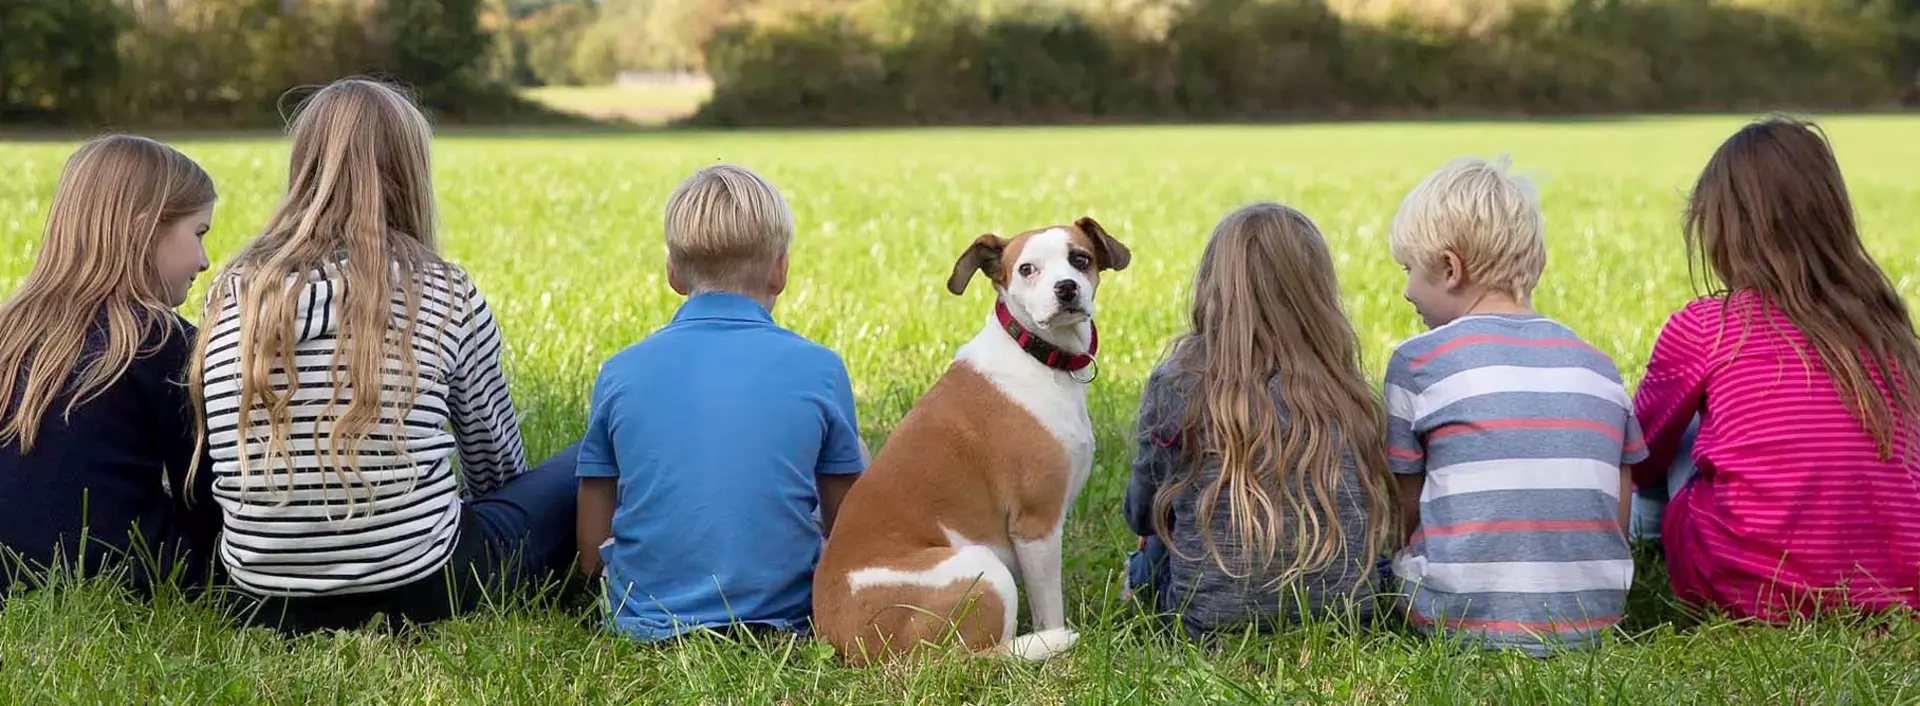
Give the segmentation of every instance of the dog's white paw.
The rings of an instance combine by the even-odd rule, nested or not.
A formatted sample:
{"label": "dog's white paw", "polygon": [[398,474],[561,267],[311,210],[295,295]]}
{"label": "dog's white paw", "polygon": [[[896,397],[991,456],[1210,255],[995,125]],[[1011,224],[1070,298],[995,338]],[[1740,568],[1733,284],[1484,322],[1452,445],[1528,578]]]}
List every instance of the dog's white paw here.
{"label": "dog's white paw", "polygon": [[1008,653],[1029,661],[1040,661],[1070,650],[1078,641],[1078,634],[1071,629],[1059,628],[1019,636],[1010,641],[1006,647]]}

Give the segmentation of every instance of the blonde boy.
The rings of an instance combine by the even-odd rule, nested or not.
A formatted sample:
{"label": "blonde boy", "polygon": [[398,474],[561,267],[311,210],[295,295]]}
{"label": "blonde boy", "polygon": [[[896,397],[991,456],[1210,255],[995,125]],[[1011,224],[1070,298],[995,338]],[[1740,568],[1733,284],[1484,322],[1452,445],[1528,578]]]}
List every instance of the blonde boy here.
{"label": "blonde boy", "polygon": [[581,571],[604,576],[610,622],[616,630],[643,640],[665,640],[695,629],[744,625],[805,632],[810,616],[812,573],[841,499],[866,464],[848,373],[840,356],[774,323],[771,312],[785,287],[794,220],[781,194],[761,176],[740,167],[722,165],[702,168],[672,192],[664,215],[669,284],[687,299],[667,325],[609,359],[598,374],[578,464]]}
{"label": "blonde boy", "polygon": [[1430,329],[1398,345],[1385,378],[1390,465],[1400,480],[1401,511],[1412,536],[1392,564],[1410,619],[1422,628],[1459,634],[1491,647],[1516,647],[1538,656],[1552,647],[1587,647],[1622,615],[1634,568],[1624,533],[1630,487],[1626,467],[1647,455],[1627,393],[1613,362],[1566,327],[1533,311],[1532,296],[1547,261],[1538,195],[1525,179],[1509,174],[1505,157],[1497,161],[1458,158],[1427,177],[1406,197],[1392,223],[1389,248],[1408,276],[1405,295]]}

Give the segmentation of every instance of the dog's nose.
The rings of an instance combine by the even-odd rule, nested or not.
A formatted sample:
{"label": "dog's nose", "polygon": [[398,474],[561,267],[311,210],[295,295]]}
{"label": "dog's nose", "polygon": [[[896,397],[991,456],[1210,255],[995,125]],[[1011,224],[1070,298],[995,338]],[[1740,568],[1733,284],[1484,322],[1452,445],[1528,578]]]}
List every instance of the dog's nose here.
{"label": "dog's nose", "polygon": [[1057,282],[1054,288],[1057,299],[1064,301],[1068,301],[1077,298],[1079,287],[1076,281],[1070,280],[1062,280]]}

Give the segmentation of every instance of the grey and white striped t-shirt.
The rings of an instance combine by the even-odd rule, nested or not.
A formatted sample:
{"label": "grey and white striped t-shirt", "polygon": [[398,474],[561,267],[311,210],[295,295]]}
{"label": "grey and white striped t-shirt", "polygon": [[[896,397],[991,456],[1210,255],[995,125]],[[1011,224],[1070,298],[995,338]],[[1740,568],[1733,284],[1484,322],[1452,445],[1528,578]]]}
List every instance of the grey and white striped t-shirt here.
{"label": "grey and white striped t-shirt", "polygon": [[[415,275],[422,288],[412,344],[418,364],[417,396],[403,421],[393,401],[384,404],[378,430],[402,423],[405,433],[399,444],[368,438],[357,455],[364,486],[323,458],[330,429],[354,391],[343,391],[340,409],[326,409],[335,372],[344,385],[347,360],[333,361],[346,282],[316,270],[308,274],[293,317],[296,374],[301,385],[290,403],[291,494],[287,493],[289,468],[259,468],[266,456],[264,410],[255,409],[247,451],[255,468],[245,489],[239,471],[239,348],[241,337],[236,295],[214,317],[205,367],[205,399],[214,495],[225,511],[219,553],[237,585],[259,594],[298,596],[371,592],[402,585],[430,575],[446,563],[458,539],[461,498],[487,494],[527,468],[517,416],[500,365],[502,341],[485,300],[463,272],[452,265]],[[388,398],[403,392],[407,384],[397,363],[382,377]],[[404,322],[404,294],[396,290],[391,298],[394,321]],[[286,392],[284,371],[273,376],[277,392]],[[461,465],[457,475],[451,462],[457,454]]]}
{"label": "grey and white striped t-shirt", "polygon": [[1562,325],[1541,316],[1475,314],[1402,342],[1389,362],[1385,380],[1390,464],[1396,474],[1424,474],[1419,527],[1408,547],[1392,563],[1415,624],[1540,655],[1547,644],[1582,648],[1621,618],[1633,574],[1633,560],[1618,521],[1622,466],[1645,458],[1646,449],[1615,363]]}

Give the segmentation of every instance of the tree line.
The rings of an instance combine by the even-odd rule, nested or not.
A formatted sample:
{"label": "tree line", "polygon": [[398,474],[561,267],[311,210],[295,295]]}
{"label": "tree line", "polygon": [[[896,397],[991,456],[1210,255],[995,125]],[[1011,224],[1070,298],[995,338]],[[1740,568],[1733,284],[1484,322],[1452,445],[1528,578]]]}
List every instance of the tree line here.
{"label": "tree line", "polygon": [[361,72],[391,77],[412,86],[439,120],[522,124],[560,119],[515,93],[518,86],[609,83],[622,71],[700,73],[712,79],[715,93],[692,122],[713,125],[1252,120],[1344,116],[1542,114],[1771,109],[1861,109],[1920,103],[1920,0],[8,0],[0,5],[0,122],[226,127],[277,124],[289,89]]}

